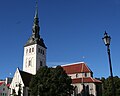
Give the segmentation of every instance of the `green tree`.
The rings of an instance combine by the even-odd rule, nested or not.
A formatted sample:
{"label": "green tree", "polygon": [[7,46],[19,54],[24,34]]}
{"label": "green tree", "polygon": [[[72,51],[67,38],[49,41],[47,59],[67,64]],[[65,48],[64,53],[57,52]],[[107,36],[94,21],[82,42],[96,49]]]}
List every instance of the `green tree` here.
{"label": "green tree", "polygon": [[[102,87],[103,93],[102,91],[103,96],[112,96],[112,86],[111,77],[106,78],[106,80],[104,77],[102,78],[101,79],[103,85],[103,89]],[[120,78],[118,76],[114,76],[116,77],[113,77],[114,82],[114,86],[115,88],[114,87],[115,93],[116,96],[120,96]]]}
{"label": "green tree", "polygon": [[15,90],[16,89],[12,89],[12,94],[10,95],[14,96],[17,96]]}
{"label": "green tree", "polygon": [[72,81],[71,79],[66,73],[61,66],[56,66],[58,67],[54,68],[43,67],[38,70],[35,76],[34,75],[30,83],[30,85],[31,95],[33,96],[37,96],[39,94],[41,96],[70,96],[70,94],[71,94],[73,90],[73,86],[71,85]]}

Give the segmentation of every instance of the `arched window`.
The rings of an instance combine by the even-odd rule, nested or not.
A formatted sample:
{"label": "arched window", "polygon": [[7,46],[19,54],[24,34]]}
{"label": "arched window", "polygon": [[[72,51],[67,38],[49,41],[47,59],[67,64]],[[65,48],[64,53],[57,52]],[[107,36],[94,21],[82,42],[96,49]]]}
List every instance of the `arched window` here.
{"label": "arched window", "polygon": [[32,48],[32,52],[34,52],[34,48]]}
{"label": "arched window", "polygon": [[40,66],[42,66],[43,65],[41,60],[40,62]]}
{"label": "arched window", "polygon": [[31,53],[31,48],[29,48],[29,53]]}
{"label": "arched window", "polygon": [[44,54],[44,49],[43,51],[43,56]]}
{"label": "arched window", "polygon": [[38,48],[38,53],[40,53],[40,48]]}
{"label": "arched window", "polygon": [[28,49],[26,49],[26,55],[28,53]]}
{"label": "arched window", "polygon": [[78,77],[78,73],[76,73],[76,79]]}
{"label": "arched window", "polygon": [[30,60],[29,59],[28,66],[28,67],[32,65],[32,61]]}

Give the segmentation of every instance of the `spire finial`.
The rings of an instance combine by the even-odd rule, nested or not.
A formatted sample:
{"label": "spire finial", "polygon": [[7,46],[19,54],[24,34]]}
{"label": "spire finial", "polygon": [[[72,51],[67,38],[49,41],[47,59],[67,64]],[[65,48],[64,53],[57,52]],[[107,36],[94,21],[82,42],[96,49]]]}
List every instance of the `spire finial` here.
{"label": "spire finial", "polygon": [[38,0],[36,0],[36,7],[35,14],[33,28],[32,26],[33,36],[35,38],[40,38],[39,33],[40,28],[39,26],[39,22],[38,18],[39,20],[38,15]]}
{"label": "spire finial", "polygon": [[36,7],[35,18],[38,18],[38,0],[36,0]]}

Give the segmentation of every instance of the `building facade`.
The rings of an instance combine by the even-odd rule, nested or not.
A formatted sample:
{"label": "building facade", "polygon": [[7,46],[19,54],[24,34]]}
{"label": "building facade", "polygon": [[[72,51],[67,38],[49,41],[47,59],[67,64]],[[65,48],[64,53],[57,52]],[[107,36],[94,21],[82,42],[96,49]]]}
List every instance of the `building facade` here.
{"label": "building facade", "polygon": [[68,75],[69,76],[70,76],[72,80],[72,84],[74,87],[74,92],[72,96],[99,96],[103,95],[100,93],[102,93],[101,84],[102,82],[101,81],[94,78],[93,77],[93,73],[87,65],[83,62],[76,62],[78,63],[67,64],[62,66],[64,70],[65,70]]}
{"label": "building facade", "polygon": [[9,89],[7,85],[4,81],[1,81],[0,84],[0,96],[10,96],[8,95],[9,93]]}

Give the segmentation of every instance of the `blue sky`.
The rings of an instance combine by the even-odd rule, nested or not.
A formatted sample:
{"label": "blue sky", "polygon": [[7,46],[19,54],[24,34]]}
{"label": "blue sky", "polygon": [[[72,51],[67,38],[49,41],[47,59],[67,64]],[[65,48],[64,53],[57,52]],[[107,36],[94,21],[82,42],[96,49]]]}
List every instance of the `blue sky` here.
{"label": "blue sky", "polygon": [[[67,63],[71,63],[83,61],[89,66],[94,73],[94,77],[107,77],[110,75],[109,71],[108,58],[106,48],[102,40],[105,29],[108,33],[112,39],[110,47],[111,48],[111,52],[113,71],[114,75],[120,76],[120,42],[119,44],[120,38],[120,0],[39,0],[38,8],[39,6],[39,13],[40,29],[41,27],[40,34],[44,40],[47,47],[47,65],[49,66],[62,65]],[[35,10],[35,0],[1,0],[0,5],[0,46],[1,44],[0,51],[0,78],[3,79],[9,76],[13,76],[16,69],[18,67],[22,70],[23,58],[23,47],[29,37],[32,33],[32,29],[33,21]]]}

